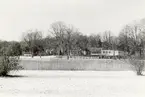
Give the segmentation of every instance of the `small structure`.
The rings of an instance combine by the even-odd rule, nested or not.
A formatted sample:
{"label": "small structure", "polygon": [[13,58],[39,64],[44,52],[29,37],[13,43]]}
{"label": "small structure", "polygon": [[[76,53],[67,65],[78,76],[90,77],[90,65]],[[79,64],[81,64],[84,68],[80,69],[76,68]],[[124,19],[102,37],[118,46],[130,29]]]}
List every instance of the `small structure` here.
{"label": "small structure", "polygon": [[120,57],[124,56],[124,52],[123,51],[115,50],[101,50],[101,55],[104,57],[110,57],[108,58],[116,57]]}
{"label": "small structure", "polygon": [[27,57],[32,57],[32,54],[30,53],[24,53],[23,55]]}
{"label": "small structure", "polygon": [[97,56],[101,55],[102,48],[99,48],[93,47],[89,49],[90,51],[90,55],[93,56]]}
{"label": "small structure", "polygon": [[75,56],[76,56],[80,55],[80,51],[82,50],[74,49],[72,50],[70,50],[70,55]]}
{"label": "small structure", "polygon": [[115,50],[104,50],[101,48],[91,47],[93,48],[88,49],[90,50],[90,54],[91,56],[95,56],[101,58],[109,58],[118,57],[119,58],[124,56],[124,52],[123,51]]}
{"label": "small structure", "polygon": [[54,49],[46,49],[45,51],[46,55],[53,55],[54,53]]}

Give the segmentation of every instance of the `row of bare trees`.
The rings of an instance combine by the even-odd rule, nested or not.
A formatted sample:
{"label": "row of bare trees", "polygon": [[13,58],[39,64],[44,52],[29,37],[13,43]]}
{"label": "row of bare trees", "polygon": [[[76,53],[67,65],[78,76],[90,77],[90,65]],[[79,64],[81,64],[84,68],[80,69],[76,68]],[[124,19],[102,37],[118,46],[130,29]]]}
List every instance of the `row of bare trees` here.
{"label": "row of bare trees", "polygon": [[31,52],[33,55],[37,55],[42,53],[43,51],[47,50],[51,51],[52,50],[54,51],[53,54],[62,55],[67,55],[68,60],[69,58],[71,53],[69,52],[72,50],[79,50],[88,51],[89,47],[101,47],[102,45],[101,39],[100,35],[96,35],[88,36],[84,35],[78,31],[78,29],[71,25],[68,25],[63,22],[56,22],[52,24],[49,30],[50,34],[46,37],[43,38],[42,32],[37,30],[33,31],[31,30],[27,32],[23,35],[23,39],[21,43],[22,45],[23,51],[27,52]]}
{"label": "row of bare trees", "polygon": [[23,52],[24,51],[28,51],[32,53],[34,55],[40,55],[46,50],[53,51],[53,54],[62,55],[67,55],[68,60],[69,59],[71,54],[71,51],[74,50],[79,50],[86,51],[87,55],[89,52],[89,48],[93,47],[107,49],[115,50],[119,50],[124,51],[126,55],[123,57],[126,57],[127,58],[129,63],[134,67],[137,72],[138,76],[139,75],[143,74],[141,73],[143,69],[144,65],[145,43],[145,24],[142,20],[138,22],[134,22],[130,24],[125,25],[124,28],[120,31],[119,36],[113,36],[112,32],[111,31],[107,31],[103,32],[103,35],[97,34],[93,34],[89,36],[85,35],[82,34],[78,29],[71,25],[66,24],[63,22],[55,22],[51,25],[49,30],[50,34],[46,37],[43,37],[42,32],[37,30],[33,31],[31,30],[26,33],[23,38],[23,40],[21,43]]}
{"label": "row of bare trees", "polygon": [[96,47],[105,49],[120,50],[126,52],[130,54],[138,54],[143,57],[144,45],[145,41],[144,36],[145,38],[145,28],[143,24],[139,23],[134,23],[126,25],[121,31],[118,37],[112,35],[111,31],[107,31],[103,32],[103,35],[97,34],[98,35],[93,34],[89,36],[83,35],[78,29],[71,25],[68,25],[63,22],[56,22],[52,24],[49,30],[50,34],[46,37],[43,37],[42,32],[37,30],[34,31],[30,30],[25,33],[25,35],[23,35],[23,41],[21,42],[23,51],[28,51],[32,53],[33,55],[37,55],[46,50],[47,49],[51,50],[55,50],[54,54],[62,55],[66,54],[69,58],[70,52],[73,49],[88,51],[90,47]]}
{"label": "row of bare trees", "polygon": [[[144,60],[145,55],[145,20],[142,20],[138,22],[134,22],[130,24],[125,25],[123,29],[120,32],[118,36],[113,36],[112,32],[111,31],[107,31],[103,32],[103,35],[99,34],[93,34],[88,36],[83,34],[76,28],[72,25],[65,24],[64,22],[56,22],[52,23],[49,29],[49,33],[47,37],[43,37],[42,31],[36,30],[30,30],[23,34],[23,38],[22,41],[18,42],[13,42],[15,41],[10,42],[4,41],[0,41],[0,53],[2,56],[5,52],[9,51],[12,52],[8,54],[13,55],[19,56],[17,55],[22,55],[22,52],[28,52],[32,54],[32,56],[46,54],[46,50],[47,51],[52,54],[61,55],[67,55],[68,60],[69,59],[71,55],[71,51],[73,50],[82,51],[86,51],[86,55],[89,54],[89,50],[91,47],[115,50],[120,50],[125,52],[126,54],[125,56],[134,67],[138,66],[136,68],[138,76],[139,75],[141,75],[142,67],[144,66],[144,62],[141,60]],[[134,65],[138,63],[139,65]]]}

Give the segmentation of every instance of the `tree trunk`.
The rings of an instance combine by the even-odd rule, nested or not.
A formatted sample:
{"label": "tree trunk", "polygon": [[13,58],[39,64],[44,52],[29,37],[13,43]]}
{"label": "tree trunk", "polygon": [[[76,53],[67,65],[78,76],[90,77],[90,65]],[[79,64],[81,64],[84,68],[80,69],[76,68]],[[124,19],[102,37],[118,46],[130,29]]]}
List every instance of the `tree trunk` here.
{"label": "tree trunk", "polygon": [[138,76],[141,76],[142,74],[140,70],[138,70],[137,73]]}

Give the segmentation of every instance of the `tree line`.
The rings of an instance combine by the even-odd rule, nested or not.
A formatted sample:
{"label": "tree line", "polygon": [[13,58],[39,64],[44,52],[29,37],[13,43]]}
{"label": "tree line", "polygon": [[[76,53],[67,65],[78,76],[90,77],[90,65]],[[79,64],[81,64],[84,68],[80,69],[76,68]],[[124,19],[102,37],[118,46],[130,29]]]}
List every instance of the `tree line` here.
{"label": "tree line", "polygon": [[118,50],[123,51],[126,53],[125,57],[124,62],[129,62],[138,75],[142,75],[142,71],[144,70],[144,64],[145,44],[145,19],[144,19],[137,22],[135,22],[125,25],[121,31],[120,32],[118,36],[113,36],[112,32],[108,30],[103,32],[103,35],[97,34],[93,34],[88,36],[83,34],[76,28],[72,25],[65,24],[64,22],[56,22],[52,23],[49,30],[49,34],[45,37],[43,37],[42,31],[36,30],[29,30],[25,32],[22,36],[23,36],[22,40],[18,42],[16,41],[0,41],[0,76],[6,76],[10,70],[21,68],[22,67],[18,67],[19,63],[19,56],[24,54],[25,53],[31,53],[32,57],[36,55],[52,55],[50,54],[57,55],[67,55],[68,60],[69,58],[72,50],[75,50],[80,52],[85,51],[87,56],[89,54],[90,50],[90,48],[100,48],[108,50]]}
{"label": "tree line", "polygon": [[92,47],[100,48],[104,49],[115,50],[120,50],[126,52],[131,55],[132,54],[137,54],[143,57],[144,52],[145,38],[145,26],[143,20],[139,21],[141,22],[134,22],[130,24],[125,25],[123,29],[120,32],[118,36],[114,36],[111,31],[105,31],[104,30],[103,35],[97,34],[85,35],[80,32],[79,31],[79,30],[72,25],[65,24],[64,22],[56,22],[52,23],[48,32],[50,33],[45,37],[43,37],[42,31],[36,30],[29,30],[25,32],[22,36],[23,37],[21,41],[18,42],[14,41],[0,41],[0,53],[1,55],[5,54],[2,52],[8,52],[12,51],[12,52],[8,54],[13,55],[22,55],[25,51],[25,53],[28,52],[32,54],[32,56],[39,55],[53,54],[56,55],[66,55],[69,57],[71,50],[75,50],[86,51],[87,55],[89,53],[89,49]]}

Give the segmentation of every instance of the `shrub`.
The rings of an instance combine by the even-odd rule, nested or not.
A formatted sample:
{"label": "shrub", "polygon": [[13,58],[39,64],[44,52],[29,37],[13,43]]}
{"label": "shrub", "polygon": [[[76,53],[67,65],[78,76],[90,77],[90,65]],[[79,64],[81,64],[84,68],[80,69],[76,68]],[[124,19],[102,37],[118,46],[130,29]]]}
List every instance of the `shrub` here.
{"label": "shrub", "polygon": [[136,71],[134,72],[138,75],[144,75],[142,73],[145,69],[145,63],[144,56],[136,55],[132,55],[128,56],[124,56],[124,58],[123,58],[125,63],[128,63],[133,71]]}
{"label": "shrub", "polygon": [[5,56],[1,56],[0,59],[0,76],[7,76],[10,71],[13,70],[17,70],[21,68],[19,65],[19,57],[15,56],[11,57],[4,55]]}
{"label": "shrub", "polygon": [[137,59],[131,58],[133,59],[129,59],[129,61],[133,68],[133,71],[134,69],[137,75],[142,75],[142,73],[144,69],[145,63],[144,65],[144,60],[138,59]]}

